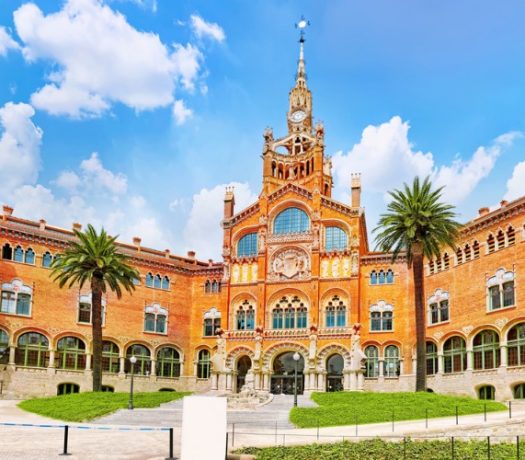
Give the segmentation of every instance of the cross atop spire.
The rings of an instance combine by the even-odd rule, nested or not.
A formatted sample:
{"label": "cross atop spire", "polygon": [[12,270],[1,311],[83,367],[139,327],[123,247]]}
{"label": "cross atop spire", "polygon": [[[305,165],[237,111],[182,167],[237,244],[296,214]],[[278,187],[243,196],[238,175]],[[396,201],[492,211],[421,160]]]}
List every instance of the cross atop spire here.
{"label": "cross atop spire", "polygon": [[300,20],[294,26],[300,30],[300,37],[299,41],[300,45],[300,53],[299,57],[298,68],[296,78],[298,84],[300,82],[304,84],[306,79],[306,74],[304,56],[305,29],[310,25],[310,22],[303,17],[305,16],[301,16]]}

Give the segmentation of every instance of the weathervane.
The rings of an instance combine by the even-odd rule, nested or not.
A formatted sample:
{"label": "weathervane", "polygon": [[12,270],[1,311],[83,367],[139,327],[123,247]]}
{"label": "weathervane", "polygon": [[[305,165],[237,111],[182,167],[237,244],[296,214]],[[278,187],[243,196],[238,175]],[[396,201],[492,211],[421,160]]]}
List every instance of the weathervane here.
{"label": "weathervane", "polygon": [[304,43],[304,36],[306,27],[310,26],[310,21],[309,21],[305,19],[304,15],[302,15],[300,19],[294,26],[300,30],[300,41]]}

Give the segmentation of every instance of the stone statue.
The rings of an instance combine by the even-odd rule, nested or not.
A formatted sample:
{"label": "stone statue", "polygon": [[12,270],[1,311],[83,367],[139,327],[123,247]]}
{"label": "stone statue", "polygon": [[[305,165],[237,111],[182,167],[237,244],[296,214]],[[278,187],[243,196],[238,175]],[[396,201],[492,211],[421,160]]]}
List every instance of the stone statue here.
{"label": "stone statue", "polygon": [[357,371],[361,370],[362,366],[362,360],[366,359],[367,357],[362,350],[360,345],[360,341],[359,328],[354,327],[354,332],[351,339],[351,370]]}
{"label": "stone statue", "polygon": [[226,372],[226,340],[220,334],[217,338],[217,349],[211,360],[213,367],[214,371],[218,373]]}
{"label": "stone statue", "polygon": [[241,392],[248,390],[253,390],[255,386],[255,379],[253,370],[250,368],[247,372],[245,378],[245,382],[242,388],[241,387]]}

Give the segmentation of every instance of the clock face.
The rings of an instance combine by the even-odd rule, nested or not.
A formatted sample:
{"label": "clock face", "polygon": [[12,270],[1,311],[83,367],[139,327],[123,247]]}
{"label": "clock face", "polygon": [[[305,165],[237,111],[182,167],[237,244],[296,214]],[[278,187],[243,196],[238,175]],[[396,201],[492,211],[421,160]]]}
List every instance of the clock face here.
{"label": "clock face", "polygon": [[306,114],[304,111],[300,110],[297,110],[291,114],[290,119],[294,122],[300,122],[304,120],[306,116]]}

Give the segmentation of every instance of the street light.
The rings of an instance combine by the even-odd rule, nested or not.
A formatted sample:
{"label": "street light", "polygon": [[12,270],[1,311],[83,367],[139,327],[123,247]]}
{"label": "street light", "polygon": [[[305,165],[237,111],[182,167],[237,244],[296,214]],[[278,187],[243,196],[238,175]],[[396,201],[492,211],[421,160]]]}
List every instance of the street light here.
{"label": "street light", "polygon": [[300,356],[298,352],[295,352],[293,356],[295,373],[294,374],[294,407],[297,407],[297,395],[298,375],[298,361],[300,360]]}
{"label": "street light", "polygon": [[133,404],[133,384],[134,370],[134,366],[138,359],[134,356],[130,356],[129,360],[131,364],[131,375],[130,388],[130,392],[128,404],[128,408],[129,410],[133,410],[134,409]]}

